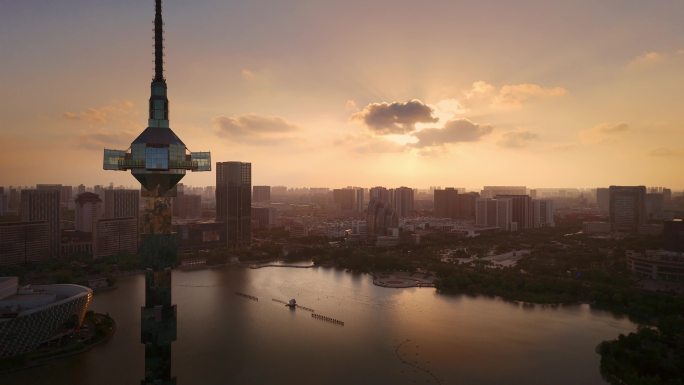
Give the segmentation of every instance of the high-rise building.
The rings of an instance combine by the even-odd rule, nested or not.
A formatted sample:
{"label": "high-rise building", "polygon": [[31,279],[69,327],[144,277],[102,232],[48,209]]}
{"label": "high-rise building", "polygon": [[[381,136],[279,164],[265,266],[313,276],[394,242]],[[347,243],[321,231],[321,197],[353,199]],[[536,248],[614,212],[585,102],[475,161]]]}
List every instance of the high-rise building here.
{"label": "high-rise building", "polygon": [[607,188],[596,188],[596,198],[597,204],[599,211],[605,215],[609,214],[610,206],[610,190]]}
{"label": "high-rise building", "polygon": [[365,198],[364,189],[362,188],[357,188],[355,191],[356,195],[355,199],[356,211],[360,213],[364,212],[367,208],[365,204],[365,201],[364,196]]}
{"label": "high-rise building", "polygon": [[455,218],[456,214],[458,190],[454,188],[447,188],[443,189],[434,189],[434,216],[440,218]]}
{"label": "high-rise building", "polygon": [[475,222],[477,226],[490,227],[498,227],[505,231],[515,231],[518,229],[517,225],[513,220],[513,199],[500,197],[495,199],[487,198],[476,198],[476,217]]}
{"label": "high-rise building", "polygon": [[372,199],[369,203],[366,215],[367,231],[368,241],[373,244],[374,244],[378,236],[384,236],[388,234],[389,229],[398,227],[398,217],[395,211],[387,204],[378,200]]}
{"label": "high-rise building", "polygon": [[518,230],[524,230],[533,228],[533,220],[534,210],[531,197],[527,195],[497,195],[495,199],[506,198],[511,199],[512,209],[512,220],[516,229]]}
{"label": "high-rise building", "polygon": [[475,192],[470,192],[456,195],[455,214],[452,218],[471,221],[475,220],[475,209],[476,201],[479,197],[479,193]]}
{"label": "high-rise building", "polygon": [[77,231],[91,233],[93,232],[97,222],[102,217],[103,209],[102,200],[96,194],[87,192],[78,195],[75,201],[75,230]]}
{"label": "high-rise building", "polygon": [[532,199],[533,209],[533,228],[550,227],[555,227],[554,210],[554,204],[553,200],[549,199]]}
{"label": "high-rise building", "polygon": [[86,188],[85,185],[81,184],[77,187],[77,195],[78,195],[82,194],[86,192]]}
{"label": "high-rise building", "polygon": [[20,210],[21,220],[24,222],[47,221],[48,225],[49,239],[50,248],[49,255],[52,257],[59,257],[61,236],[60,231],[60,190],[49,188],[45,188],[41,190],[22,190],[21,195],[21,206]]}
{"label": "high-rise building", "polygon": [[47,221],[34,221],[28,222],[0,223],[0,266],[15,265],[24,263],[41,261],[49,258],[50,254],[50,238],[49,225]]}
{"label": "high-rise building", "polygon": [[116,189],[108,189],[104,191],[104,211],[103,218],[127,218],[131,217],[135,218],[139,218],[140,202],[140,193],[138,190]]}
{"label": "high-rise building", "polygon": [[254,203],[269,203],[271,200],[271,186],[253,186],[253,190],[252,201]]}
{"label": "high-rise building", "polygon": [[371,188],[369,192],[369,201],[374,200],[381,202],[385,204],[390,204],[391,202],[390,192],[387,188],[379,186]]}
{"label": "high-rise building", "polygon": [[641,225],[645,223],[646,219],[646,190],[645,186],[610,186],[610,208],[609,212],[611,227],[611,231],[619,233],[637,233]]}
{"label": "high-rise building", "polygon": [[216,196],[217,220],[226,223],[226,229],[227,233],[226,240],[228,247],[237,247],[248,246],[251,242],[251,163],[239,162],[217,162],[216,177]]}
{"label": "high-rise building", "polygon": [[684,220],[680,219],[664,221],[664,228],[663,232],[664,238],[664,249],[668,251],[679,252],[684,252]]}
{"label": "high-rise building", "polygon": [[0,186],[0,217],[6,215],[8,211],[8,197],[5,193],[4,187]]}
{"label": "high-rise building", "polygon": [[393,207],[399,218],[405,218],[409,216],[413,213],[414,209],[414,193],[413,189],[406,187],[400,187],[393,190],[392,199]]}
{"label": "high-rise building", "polygon": [[138,237],[137,230],[138,226],[137,219],[133,217],[127,218],[119,218],[101,219],[97,221],[93,234],[93,257],[96,258],[121,254],[135,254],[138,250]]}

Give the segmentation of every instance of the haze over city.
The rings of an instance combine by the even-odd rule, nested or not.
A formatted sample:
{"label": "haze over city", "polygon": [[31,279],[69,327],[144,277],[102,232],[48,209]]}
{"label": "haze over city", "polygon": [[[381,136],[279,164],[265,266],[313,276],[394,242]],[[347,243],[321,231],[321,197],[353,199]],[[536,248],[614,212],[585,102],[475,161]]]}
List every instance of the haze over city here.
{"label": "haze over city", "polygon": [[353,384],[683,385],[684,367],[684,137],[681,92],[684,86],[684,3],[677,1],[426,1],[281,1],[155,0],[93,1],[0,0],[0,288],[0,382],[4,385]]}
{"label": "haze over city", "polygon": [[[250,159],[255,168],[255,184],[300,186],[393,185],[455,185],[478,188],[484,185],[516,184],[540,187],[592,187],[611,184],[643,184],[684,188],[684,175],[673,171],[684,159],[684,134],[679,95],[684,83],[683,3],[676,1],[471,2],[435,1],[422,5],[407,1],[356,1],[242,2],[169,0],[174,12],[168,15],[166,73],[173,81],[168,93],[172,101],[174,128],[192,139],[192,151],[211,148],[215,159]],[[140,44],[140,38],[151,35],[147,1],[2,1],[0,29],[3,63],[0,114],[2,118],[0,169],[5,184],[28,185],[39,183],[131,184],[125,173],[105,173],[97,167],[104,145],[125,148],[139,130],[146,113],[145,85],[152,67],[149,44]],[[212,185],[212,175],[188,176],[186,184]]]}

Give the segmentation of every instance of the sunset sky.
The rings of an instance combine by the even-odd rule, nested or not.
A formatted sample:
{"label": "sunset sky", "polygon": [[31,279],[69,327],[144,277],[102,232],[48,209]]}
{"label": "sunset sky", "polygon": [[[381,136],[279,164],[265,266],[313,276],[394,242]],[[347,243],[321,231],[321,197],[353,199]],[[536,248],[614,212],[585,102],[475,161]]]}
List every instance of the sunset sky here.
{"label": "sunset sky", "polygon": [[[534,187],[587,187],[630,183],[684,189],[684,2],[680,0],[466,1],[345,0],[279,1],[165,0],[166,73],[169,89],[171,127],[192,151],[211,151],[213,162],[235,160],[253,163],[253,184],[300,186],[453,186],[475,188],[485,185],[512,184]],[[41,183],[135,185],[131,173],[102,171],[102,148],[125,149],[147,125],[147,102],[153,70],[152,24],[155,2],[136,0],[0,0],[0,185],[30,185]],[[215,173],[189,174],[182,182],[192,185],[214,185]]]}

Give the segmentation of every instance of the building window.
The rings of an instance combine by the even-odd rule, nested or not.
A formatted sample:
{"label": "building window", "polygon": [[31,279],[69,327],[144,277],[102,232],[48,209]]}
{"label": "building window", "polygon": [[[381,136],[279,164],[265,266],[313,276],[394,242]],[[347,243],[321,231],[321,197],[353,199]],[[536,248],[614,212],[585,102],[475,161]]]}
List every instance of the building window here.
{"label": "building window", "polygon": [[149,170],[168,170],[169,166],[169,152],[168,147],[146,147],[146,168]]}

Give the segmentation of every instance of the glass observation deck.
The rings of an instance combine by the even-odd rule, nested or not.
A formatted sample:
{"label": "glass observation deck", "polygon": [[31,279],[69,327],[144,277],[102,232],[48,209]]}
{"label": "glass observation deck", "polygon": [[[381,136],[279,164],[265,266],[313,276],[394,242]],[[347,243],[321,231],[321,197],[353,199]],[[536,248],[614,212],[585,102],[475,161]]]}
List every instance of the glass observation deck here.
{"label": "glass observation deck", "polygon": [[104,149],[103,170],[112,170],[123,171],[132,170],[165,171],[186,170],[195,172],[211,171],[211,159],[210,152],[192,152],[181,157],[173,157],[176,159],[170,159],[169,153],[169,149],[164,147],[147,147],[145,150],[145,155],[144,159],[133,159],[131,153],[127,151],[108,149]]}

